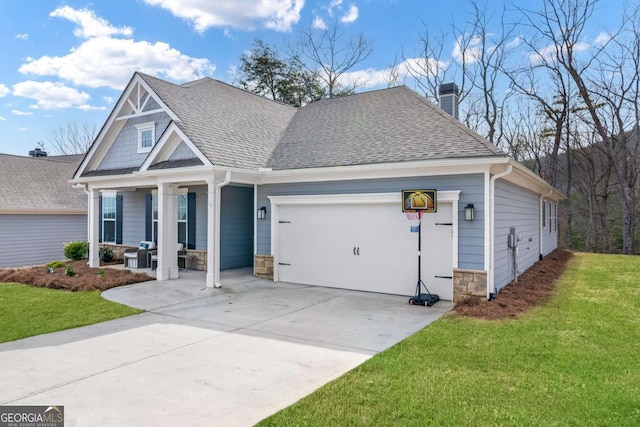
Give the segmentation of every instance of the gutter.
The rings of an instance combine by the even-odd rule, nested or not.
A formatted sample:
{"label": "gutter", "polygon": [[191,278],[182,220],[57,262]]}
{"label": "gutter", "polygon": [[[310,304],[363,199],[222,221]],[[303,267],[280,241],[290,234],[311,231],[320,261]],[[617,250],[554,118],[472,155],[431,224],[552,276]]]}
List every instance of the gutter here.
{"label": "gutter", "polygon": [[220,205],[221,201],[221,189],[230,183],[231,179],[231,171],[226,170],[225,179],[216,185],[215,194],[215,211],[214,222],[215,244],[214,252],[215,259],[214,284],[215,288],[219,288],[223,285],[220,282],[220,219],[221,209]]}
{"label": "gutter", "polygon": [[490,225],[489,238],[490,244],[490,267],[487,290],[487,299],[490,300],[495,296],[495,248],[494,244],[495,224],[495,182],[500,178],[507,176],[512,172],[513,168],[512,164],[508,164],[506,170],[491,177],[489,189],[490,195],[490,219],[489,217]]}
{"label": "gutter", "polygon": [[539,233],[539,260],[542,260],[544,251],[543,242],[543,226],[542,221],[543,212],[542,214],[543,199],[550,197],[555,190],[551,189],[548,194],[540,196],[539,201],[539,213],[540,215],[538,223]]}

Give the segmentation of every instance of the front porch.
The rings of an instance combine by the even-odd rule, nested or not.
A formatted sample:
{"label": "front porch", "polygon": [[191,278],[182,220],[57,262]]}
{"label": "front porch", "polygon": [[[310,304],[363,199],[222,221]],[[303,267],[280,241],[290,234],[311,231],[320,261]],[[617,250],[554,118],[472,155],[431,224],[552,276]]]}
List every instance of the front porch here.
{"label": "front porch", "polygon": [[[156,250],[157,268],[152,274],[158,281],[170,280],[204,270],[206,287],[221,287],[220,270],[244,267],[253,267],[255,217],[254,188],[252,184],[232,183],[228,172],[223,179],[198,180],[182,176],[179,182],[159,182],[157,186],[141,185],[134,180],[129,187],[119,182],[106,183],[100,188],[91,188],[87,191],[89,199],[89,266],[98,267],[100,262],[99,253],[101,247],[110,247],[120,260],[125,249],[138,248],[142,242],[153,242]],[[186,263],[178,262],[178,248],[180,244],[184,246],[186,253]],[[143,267],[150,267],[143,263]]]}

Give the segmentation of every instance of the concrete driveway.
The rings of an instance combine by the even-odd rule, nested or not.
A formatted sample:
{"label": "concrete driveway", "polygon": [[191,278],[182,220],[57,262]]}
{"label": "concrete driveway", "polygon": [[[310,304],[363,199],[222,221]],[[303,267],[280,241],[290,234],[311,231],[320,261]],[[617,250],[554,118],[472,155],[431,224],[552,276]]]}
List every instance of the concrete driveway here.
{"label": "concrete driveway", "polygon": [[0,344],[0,405],[65,405],[66,426],[140,426],[209,425],[242,426],[251,425],[296,401],[427,325],[452,308],[452,303],[441,302],[430,308],[409,306],[403,297],[272,282],[254,278],[248,270],[223,271],[223,289],[203,289],[204,277],[200,272],[181,272],[181,279],[165,282],[150,282],[112,289],[103,293],[105,298],[147,310],[144,314],[8,343]]}

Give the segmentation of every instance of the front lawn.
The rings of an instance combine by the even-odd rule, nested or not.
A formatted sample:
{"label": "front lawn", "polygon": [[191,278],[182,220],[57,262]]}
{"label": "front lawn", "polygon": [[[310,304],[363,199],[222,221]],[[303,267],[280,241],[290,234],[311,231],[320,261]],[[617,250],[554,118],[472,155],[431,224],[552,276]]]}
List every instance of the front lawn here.
{"label": "front lawn", "polygon": [[102,299],[99,291],[75,292],[38,288],[21,284],[9,283],[0,283],[0,343],[25,338],[31,336],[87,325],[139,313],[139,310]]}
{"label": "front lawn", "polygon": [[414,426],[437,425],[464,426],[494,425],[517,426],[529,425],[564,426],[603,425],[640,426],[640,257],[586,254],[576,254],[558,283],[556,293],[544,304],[513,320],[492,321],[449,315],[386,351],[382,352],[352,371],[298,402],[261,422],[262,426],[325,426],[329,425]]}

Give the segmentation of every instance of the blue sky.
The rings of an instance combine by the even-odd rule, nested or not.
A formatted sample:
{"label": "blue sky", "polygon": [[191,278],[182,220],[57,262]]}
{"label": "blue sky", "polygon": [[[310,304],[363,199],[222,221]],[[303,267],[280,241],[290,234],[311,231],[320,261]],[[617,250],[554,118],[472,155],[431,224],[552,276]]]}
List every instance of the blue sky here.
{"label": "blue sky", "polygon": [[[189,81],[201,76],[209,76],[228,82],[233,80],[233,68],[256,37],[280,48],[293,41],[299,28],[335,21],[347,35],[363,32],[375,42],[375,52],[356,69],[369,81],[368,88],[386,87],[381,77],[402,49],[410,56],[425,22],[432,34],[451,31],[452,21],[463,27],[470,8],[467,0],[187,0],[97,0],[93,1],[1,0],[0,6],[0,153],[25,155],[40,142],[51,151],[48,142],[52,131],[71,122],[102,125],[134,71],[138,70],[175,82]],[[607,0],[597,9],[590,35],[594,40],[602,29],[615,24],[621,13],[623,0]],[[453,60],[455,40],[451,38],[445,48],[449,60]],[[540,1],[531,0],[519,3],[535,9]],[[501,6],[501,1],[490,1],[490,7]]]}

